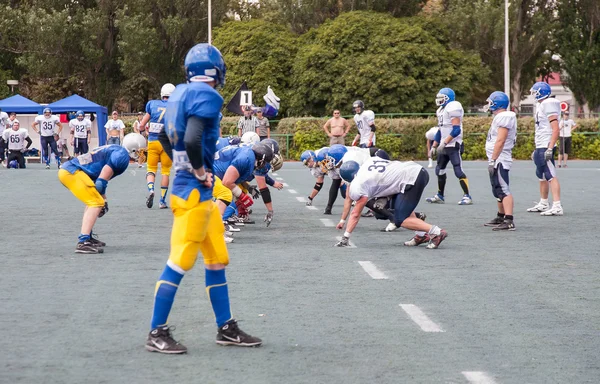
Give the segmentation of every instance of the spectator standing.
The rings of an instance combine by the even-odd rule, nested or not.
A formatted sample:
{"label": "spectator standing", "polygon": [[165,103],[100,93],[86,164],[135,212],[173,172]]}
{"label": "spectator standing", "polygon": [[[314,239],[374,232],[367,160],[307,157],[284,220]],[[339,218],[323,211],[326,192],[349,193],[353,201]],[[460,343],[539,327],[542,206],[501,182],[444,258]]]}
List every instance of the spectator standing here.
{"label": "spectator standing", "polygon": [[566,168],[569,155],[571,155],[572,147],[572,131],[576,129],[577,125],[569,116],[569,111],[565,111],[562,118],[559,123],[559,145],[558,166],[559,168],[563,167]]}
{"label": "spectator standing", "polygon": [[258,124],[258,128],[257,126],[256,132],[259,136],[261,141],[265,139],[270,138],[270,125],[269,120],[265,117],[263,115],[263,111],[264,110],[260,109],[257,112],[257,117],[256,117]]}
{"label": "spectator standing", "polygon": [[324,125],[323,129],[330,139],[330,145],[338,144],[345,145],[345,138],[350,129],[350,126],[348,122],[345,118],[341,117],[340,111],[336,109],[333,112],[333,117],[328,120]]}
{"label": "spectator standing", "polygon": [[107,121],[105,127],[108,139],[107,140],[107,144],[113,144],[120,145],[123,139],[125,126],[123,122],[119,117],[119,113],[116,111],[112,111],[112,120]]}
{"label": "spectator standing", "polygon": [[133,124],[133,128],[134,132],[138,133],[147,138],[148,136],[147,132],[146,127],[147,124],[142,125],[141,122],[143,118],[144,114],[143,112],[138,112],[137,119]]}
{"label": "spectator standing", "polygon": [[240,117],[237,124],[238,132],[238,136],[241,137],[244,133],[251,132],[256,133],[257,128],[259,127],[259,123],[257,118],[253,114],[251,106],[243,106],[244,116]]}

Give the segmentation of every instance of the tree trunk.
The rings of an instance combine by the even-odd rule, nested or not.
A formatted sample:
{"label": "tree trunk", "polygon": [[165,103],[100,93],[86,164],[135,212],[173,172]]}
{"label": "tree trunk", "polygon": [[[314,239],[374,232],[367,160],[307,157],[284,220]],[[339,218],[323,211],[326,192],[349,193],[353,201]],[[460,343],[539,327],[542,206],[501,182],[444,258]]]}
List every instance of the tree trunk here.
{"label": "tree trunk", "polygon": [[512,74],[511,88],[510,86],[511,92],[510,98],[512,110],[518,113],[520,112],[521,90],[520,80],[521,76],[521,71],[516,71]]}
{"label": "tree trunk", "polygon": [[584,118],[591,118],[591,113],[589,105],[590,104],[586,101],[582,106],[583,111],[584,115]]}

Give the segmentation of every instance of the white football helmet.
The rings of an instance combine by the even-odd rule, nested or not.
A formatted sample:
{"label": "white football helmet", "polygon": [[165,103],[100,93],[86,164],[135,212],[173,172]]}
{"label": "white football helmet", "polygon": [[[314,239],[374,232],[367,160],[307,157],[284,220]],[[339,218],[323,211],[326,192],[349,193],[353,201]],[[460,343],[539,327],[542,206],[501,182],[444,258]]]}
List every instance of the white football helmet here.
{"label": "white football helmet", "polygon": [[241,142],[245,144],[254,144],[260,142],[260,138],[258,134],[254,132],[247,132],[243,134],[241,138]]}
{"label": "white football helmet", "polygon": [[163,85],[161,89],[161,98],[168,97],[170,96],[175,89],[176,88],[175,85],[174,85],[170,83],[167,83]]}
{"label": "white football helmet", "polygon": [[425,135],[427,139],[428,140],[433,141],[435,138],[435,136],[439,128],[437,127],[432,127],[427,131]]}
{"label": "white football helmet", "polygon": [[132,159],[137,160],[139,156],[138,150],[142,149],[146,149],[147,147],[146,139],[142,135],[138,133],[129,133],[124,137],[122,145],[128,152]]}

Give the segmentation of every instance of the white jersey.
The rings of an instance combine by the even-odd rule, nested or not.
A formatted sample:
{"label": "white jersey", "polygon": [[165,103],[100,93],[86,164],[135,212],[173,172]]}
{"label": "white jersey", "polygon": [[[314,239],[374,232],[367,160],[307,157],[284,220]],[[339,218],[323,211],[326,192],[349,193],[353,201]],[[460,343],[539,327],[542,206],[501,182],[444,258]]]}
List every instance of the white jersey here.
{"label": "white jersey", "polygon": [[452,118],[459,118],[461,131],[459,135],[450,141],[447,145],[447,147],[455,147],[456,143],[461,144],[463,140],[462,123],[464,112],[463,108],[460,102],[456,101],[451,101],[445,106],[440,106],[436,112],[438,120],[438,125],[441,132],[441,140],[445,140],[450,134],[453,129]]}
{"label": "white jersey", "polygon": [[559,132],[560,137],[571,137],[572,135],[572,128],[576,126],[576,123],[571,119],[563,119],[559,121],[560,134]]}
{"label": "white jersey", "polygon": [[[371,132],[371,125],[374,124],[375,115],[373,111],[369,110],[365,110],[360,114],[355,114],[354,119],[356,125],[360,136],[360,140],[359,145],[363,144],[368,145]],[[375,134],[373,134],[373,145],[375,145]]]}
{"label": "white jersey", "polygon": [[115,130],[121,130],[125,129],[125,126],[122,120],[120,119],[116,119],[118,120],[111,119],[105,124],[104,128],[110,130],[108,131]]}
{"label": "white jersey", "polygon": [[91,121],[85,118],[81,121],[74,119],[70,120],[69,125],[70,130],[74,135],[75,138],[87,138],[89,130],[91,132]]}
{"label": "white jersey", "polygon": [[507,136],[502,151],[496,160],[503,165],[504,169],[510,169],[512,162],[512,150],[516,142],[517,134],[517,122],[516,113],[509,111],[504,111],[495,115],[489,130],[485,147],[488,160],[492,160],[493,153],[497,138],[499,128],[507,128],[508,130]]}
{"label": "white jersey", "polygon": [[5,112],[0,112],[0,132],[1,132],[5,131],[3,130],[11,126],[9,118],[7,113]]}
{"label": "white jersey", "polygon": [[558,120],[560,113],[560,101],[554,98],[548,98],[536,104],[534,118],[535,116],[535,142],[536,148],[547,148],[551,139],[553,131],[549,121],[551,116]]}
{"label": "white jersey", "polygon": [[346,147],[347,151],[342,159],[342,164],[349,161],[354,161],[361,165],[365,162],[371,157],[369,148],[350,147]]}
{"label": "white jersey", "polygon": [[39,126],[40,135],[45,137],[52,136],[56,133],[58,133],[57,127],[60,123],[59,117],[52,115],[48,118],[42,115],[38,115],[35,119],[35,121]]}
{"label": "white jersey", "polygon": [[8,144],[8,149],[18,151],[25,149],[26,145],[26,138],[29,137],[27,129],[21,128],[16,131],[12,129],[4,130],[3,134],[3,138]]}
{"label": "white jersey", "polygon": [[377,157],[373,157],[368,160],[361,166],[354,179],[350,184],[349,195],[352,200],[357,200],[364,196],[370,198],[391,196],[399,193],[403,193],[407,185],[413,185],[423,167],[413,161],[403,162],[385,160]]}

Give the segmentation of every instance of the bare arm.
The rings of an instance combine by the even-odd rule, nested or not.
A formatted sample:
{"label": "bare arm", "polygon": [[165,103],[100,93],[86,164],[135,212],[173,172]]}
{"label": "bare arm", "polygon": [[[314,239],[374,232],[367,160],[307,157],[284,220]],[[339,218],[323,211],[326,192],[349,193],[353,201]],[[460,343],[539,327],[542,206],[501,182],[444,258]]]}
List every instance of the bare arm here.
{"label": "bare arm", "polygon": [[549,144],[548,149],[552,149],[555,145],[560,133],[559,124],[557,118],[559,117],[556,115],[552,115],[547,117],[550,122],[551,120],[550,125],[552,128],[552,135]]}
{"label": "bare arm", "polygon": [[336,227],[338,229],[342,229],[345,223],[349,213],[352,205],[352,201],[349,195],[349,188],[350,186],[348,184],[346,191],[346,197],[344,201],[344,205],[343,210],[340,221]]}
{"label": "bare arm", "polygon": [[346,229],[346,234],[351,234],[357,225],[360,219],[362,211],[364,207],[368,201],[368,197],[363,196],[358,200],[357,200],[354,208],[351,213]]}
{"label": "bare arm", "polygon": [[331,138],[331,134],[328,128],[330,127],[330,124],[331,120],[328,120],[323,127],[323,129],[329,138],[330,136]]}
{"label": "bare arm", "polygon": [[501,153],[508,135],[508,128],[502,127],[498,127],[498,132],[493,152],[492,156],[492,160],[497,160]]}

